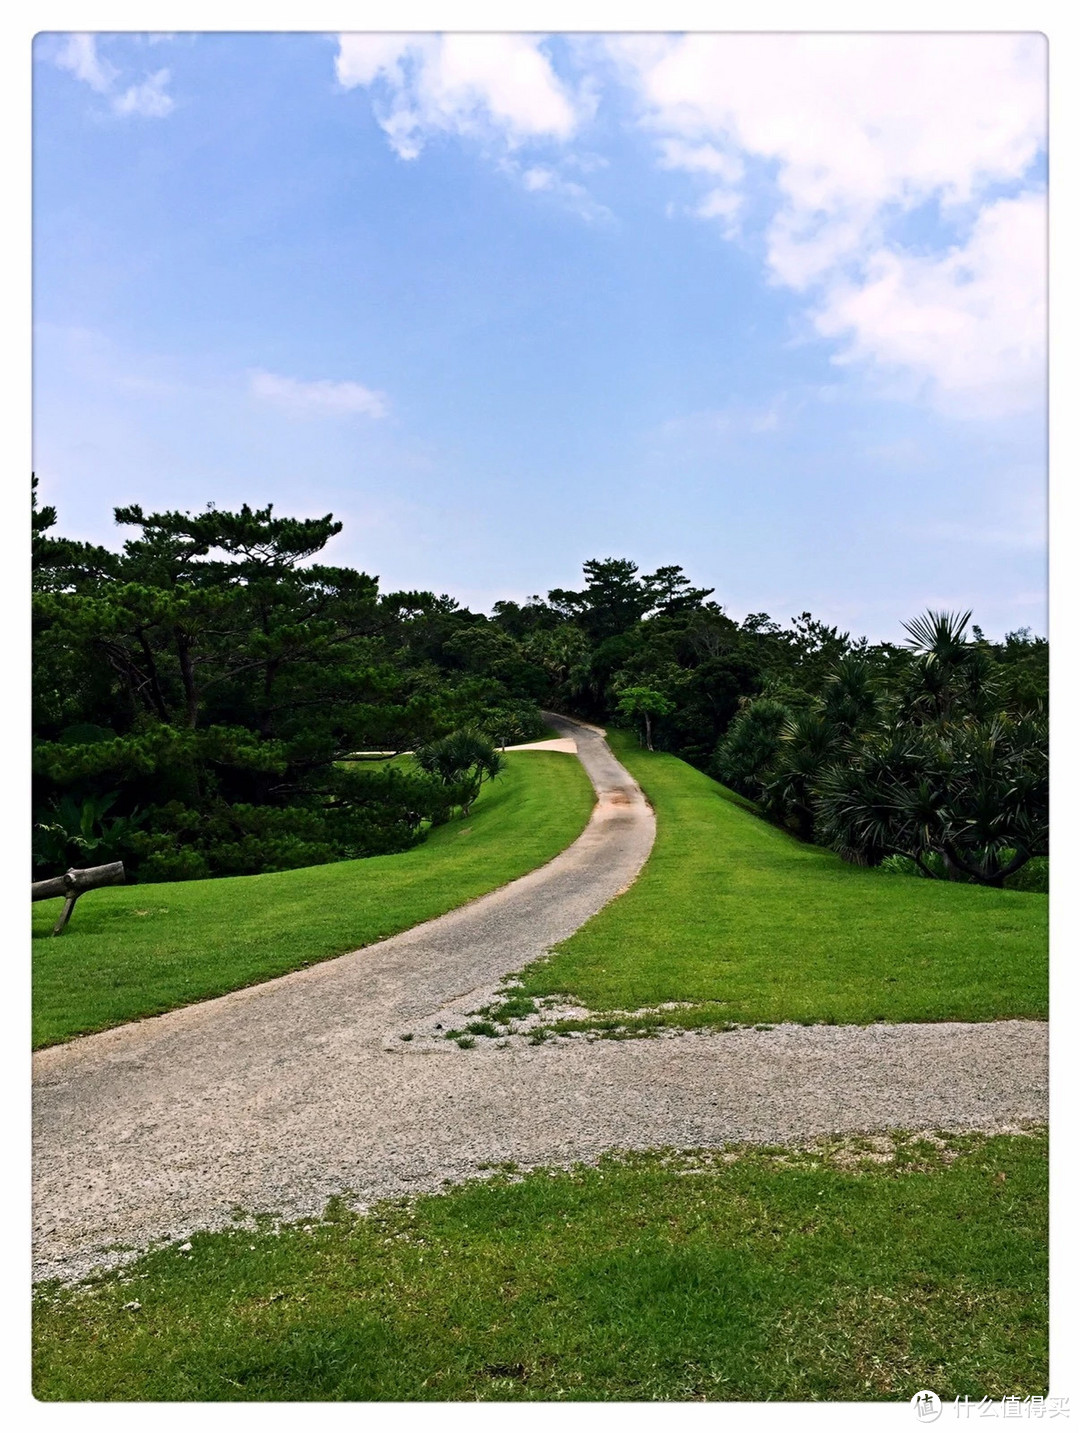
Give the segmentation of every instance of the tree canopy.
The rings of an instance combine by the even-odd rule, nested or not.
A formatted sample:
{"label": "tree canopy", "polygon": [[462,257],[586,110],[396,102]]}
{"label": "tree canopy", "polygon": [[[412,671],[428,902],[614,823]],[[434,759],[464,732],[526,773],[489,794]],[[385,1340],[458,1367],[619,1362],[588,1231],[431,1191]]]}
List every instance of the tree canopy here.
{"label": "tree canopy", "polygon": [[[737,621],[676,564],[643,574],[629,558],[586,561],[582,588],[496,602],[489,617],[429,591],[381,592],[378,578],[323,558],[342,525],[333,516],[294,518],[259,509],[146,512],[136,504],[114,510],[124,536],[118,551],[57,536],[55,509],[37,505],[33,505],[35,867],[50,874],[67,861],[123,858],[140,880],[253,871],[400,849],[471,800],[497,767],[484,753],[541,734],[543,706],[595,720],[636,724],[646,745],[677,753],[761,804],[762,812],[804,839],[826,841],[858,861],[908,860],[925,874],[1000,884],[1045,850],[1047,643],[1023,628],[993,644],[966,613],[927,613],[908,621],[906,642],[870,644],[802,612],[785,626],[761,612]],[[416,761],[373,762],[356,754],[418,752]]]}

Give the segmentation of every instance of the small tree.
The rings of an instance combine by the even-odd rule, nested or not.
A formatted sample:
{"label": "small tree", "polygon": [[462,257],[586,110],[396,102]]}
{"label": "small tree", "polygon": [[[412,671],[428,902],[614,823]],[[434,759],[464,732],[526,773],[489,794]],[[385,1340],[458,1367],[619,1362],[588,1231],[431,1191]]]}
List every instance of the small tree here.
{"label": "small tree", "polygon": [[727,732],[717,744],[711,767],[713,773],[720,781],[755,800],[762,798],[765,775],[780,750],[782,732],[794,713],[784,704],[770,697],[760,697],[745,705],[731,723]]}
{"label": "small tree", "polygon": [[422,770],[435,777],[453,791],[464,816],[468,815],[479,793],[484,780],[493,780],[505,767],[505,759],[487,736],[477,730],[465,729],[452,733],[417,750],[415,757]]}
{"label": "small tree", "polygon": [[641,686],[624,688],[619,696],[617,707],[619,713],[632,719],[639,719],[643,722],[646,748],[653,751],[652,730],[652,718],[671,714],[675,708],[675,704],[662,693],[652,688]]}
{"label": "small tree", "polygon": [[903,698],[903,715],[913,722],[948,721],[961,714],[966,717],[989,718],[997,708],[997,695],[990,677],[990,662],[982,645],[967,635],[971,612],[958,613],[928,611],[903,625],[910,637],[905,646],[914,653]]}
{"label": "small tree", "polygon": [[809,710],[793,713],[780,730],[776,754],[759,777],[765,811],[807,841],[814,839],[820,780],[826,769],[845,760],[849,752],[858,751],[860,736],[872,729],[882,709],[871,667],[860,655],[849,653],[841,657],[823,684],[822,694],[814,699]]}

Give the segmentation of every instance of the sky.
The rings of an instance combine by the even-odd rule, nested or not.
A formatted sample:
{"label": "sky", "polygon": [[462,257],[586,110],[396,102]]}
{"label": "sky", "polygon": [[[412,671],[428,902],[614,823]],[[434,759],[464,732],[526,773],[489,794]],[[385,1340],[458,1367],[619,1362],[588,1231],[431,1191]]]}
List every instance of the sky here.
{"label": "sky", "polygon": [[678,562],[736,618],[764,610],[783,623],[805,610],[860,637],[902,640],[902,621],[927,608],[969,609],[990,636],[1023,626],[1046,633],[1045,227],[1046,223],[1045,40],[1035,35],[41,34],[34,42],[35,470],[65,534],[118,545],[112,507],[137,501],[147,509],[255,506],[345,522],[325,557],[379,575],[382,588],[444,591],[474,609],[578,584],[584,559],[629,556],[645,571]]}

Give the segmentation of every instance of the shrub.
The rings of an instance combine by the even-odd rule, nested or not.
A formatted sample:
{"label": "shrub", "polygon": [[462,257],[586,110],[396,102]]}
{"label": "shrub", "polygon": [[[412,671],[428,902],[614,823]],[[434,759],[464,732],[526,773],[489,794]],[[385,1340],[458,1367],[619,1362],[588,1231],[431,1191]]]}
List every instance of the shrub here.
{"label": "shrub", "polygon": [[425,776],[408,775],[391,768],[374,771],[338,770],[325,793],[286,807],[212,801],[197,809],[176,801],[147,811],[147,829],[131,837],[135,873],[140,880],[157,881],[260,873],[405,850],[422,839],[425,824],[447,819],[448,795],[441,785]]}
{"label": "shrub", "polygon": [[534,741],[542,738],[545,732],[544,718],[535,703],[527,701],[506,702],[489,709],[478,722],[477,729],[496,746],[507,746]]}
{"label": "shrub", "polygon": [[455,803],[461,806],[463,815],[467,815],[485,779],[493,779],[504,769],[505,761],[487,736],[479,729],[469,728],[458,731],[418,749],[414,757],[422,770],[438,780]]}

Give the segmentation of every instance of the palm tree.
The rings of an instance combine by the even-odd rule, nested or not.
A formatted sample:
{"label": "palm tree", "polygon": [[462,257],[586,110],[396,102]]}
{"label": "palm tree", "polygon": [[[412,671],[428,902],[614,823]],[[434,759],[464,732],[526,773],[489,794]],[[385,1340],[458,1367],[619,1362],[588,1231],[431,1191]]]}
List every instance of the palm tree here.
{"label": "palm tree", "polygon": [[712,773],[722,782],[752,799],[759,799],[763,791],[763,783],[780,749],[781,734],[792,716],[790,709],[781,702],[769,697],[759,697],[745,705],[732,721],[727,731],[717,744],[711,766]]}
{"label": "palm tree", "polygon": [[782,822],[805,840],[813,840],[817,782],[824,767],[835,757],[842,738],[841,728],[819,709],[793,714],[781,729],[779,749],[763,781],[763,804],[768,813]]}
{"label": "palm tree", "polygon": [[1042,717],[1011,718],[999,715],[985,722],[968,716],[956,720],[881,730],[843,763],[836,763],[821,775],[817,810],[819,834],[835,848],[858,859],[874,861],[891,852],[908,856],[929,876],[939,875],[938,862],[946,878],[999,887],[1033,857],[1048,853],[1048,790],[1047,725]]}
{"label": "palm tree", "polygon": [[505,759],[485,734],[472,729],[462,729],[416,750],[415,759],[422,769],[453,790],[455,799],[461,805],[463,817],[468,815],[485,779],[492,780],[505,769]]}
{"label": "palm tree", "polygon": [[984,650],[966,635],[971,612],[956,613],[929,611],[903,624],[910,637],[907,644],[914,656],[905,704],[907,715],[914,720],[946,720],[961,704],[968,713],[987,716],[993,711],[995,695],[990,677],[990,662]]}

